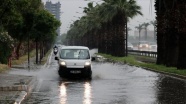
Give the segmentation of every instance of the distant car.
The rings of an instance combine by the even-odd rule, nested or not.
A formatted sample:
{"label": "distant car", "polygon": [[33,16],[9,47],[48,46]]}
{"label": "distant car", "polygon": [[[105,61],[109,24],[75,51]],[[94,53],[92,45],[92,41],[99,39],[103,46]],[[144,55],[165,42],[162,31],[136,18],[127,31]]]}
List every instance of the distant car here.
{"label": "distant car", "polygon": [[129,41],[127,44],[127,49],[129,50],[133,50],[134,47],[133,46]]}
{"label": "distant car", "polygon": [[157,49],[157,43],[153,42],[149,42],[149,51],[155,51],[156,53]]}
{"label": "distant car", "polygon": [[91,79],[92,72],[91,67],[92,69],[91,61],[91,57],[90,52],[88,47],[82,46],[63,46],[59,52],[58,56],[54,58],[59,61],[58,62],[59,66],[58,73],[60,76],[61,77],[70,78],[83,77]]}
{"label": "distant car", "polygon": [[138,45],[138,50],[143,51],[148,51],[149,49],[149,42],[147,41],[140,41]]}

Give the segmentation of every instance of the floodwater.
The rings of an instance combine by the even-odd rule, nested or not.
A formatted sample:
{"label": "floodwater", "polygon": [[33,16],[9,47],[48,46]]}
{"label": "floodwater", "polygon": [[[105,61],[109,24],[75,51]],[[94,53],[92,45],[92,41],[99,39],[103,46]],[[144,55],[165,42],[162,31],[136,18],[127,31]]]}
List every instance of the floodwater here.
{"label": "floodwater", "polygon": [[80,79],[74,80],[63,79],[58,76],[57,69],[57,61],[54,60],[54,56],[52,56],[50,65],[48,67],[38,70],[31,70],[31,71],[15,69],[11,73],[17,74],[28,75],[32,75],[37,77],[38,83],[35,89],[25,101],[23,104],[186,104],[186,80],[181,79],[149,71],[138,67],[115,63],[103,62],[93,62],[93,69],[92,80],[84,80]]}

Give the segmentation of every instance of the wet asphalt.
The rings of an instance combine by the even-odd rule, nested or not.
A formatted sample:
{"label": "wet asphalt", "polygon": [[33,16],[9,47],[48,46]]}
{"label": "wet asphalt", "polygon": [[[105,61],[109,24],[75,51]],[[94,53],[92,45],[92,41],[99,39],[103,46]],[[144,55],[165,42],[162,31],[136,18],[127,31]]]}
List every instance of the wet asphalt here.
{"label": "wet asphalt", "polygon": [[138,67],[115,63],[103,62],[93,62],[92,75],[92,80],[80,79],[74,80],[64,79],[60,78],[57,72],[57,61],[54,60],[54,56],[52,56],[52,59],[48,67],[38,70],[29,70],[31,71],[20,69],[15,69],[11,71],[12,74],[16,74],[36,76],[38,83],[35,89],[23,103],[24,104],[186,104],[186,80],[173,77],[149,71]]}

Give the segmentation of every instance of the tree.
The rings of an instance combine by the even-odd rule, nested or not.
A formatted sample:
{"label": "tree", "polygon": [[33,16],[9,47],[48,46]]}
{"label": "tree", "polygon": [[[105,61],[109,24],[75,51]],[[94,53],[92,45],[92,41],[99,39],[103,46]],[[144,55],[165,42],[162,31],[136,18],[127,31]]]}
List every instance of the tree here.
{"label": "tree", "polygon": [[10,58],[12,53],[11,53],[13,49],[14,45],[13,44],[14,40],[13,39],[9,34],[8,36],[8,32],[0,32],[0,57],[1,55],[0,59],[0,63],[3,64],[7,64],[8,63],[8,59]]}
{"label": "tree", "polygon": [[11,14],[8,14],[12,16],[13,17],[4,22],[8,23],[5,26],[6,30],[8,31],[10,35],[18,41],[18,44],[16,46],[16,54],[18,60],[19,58],[19,52],[21,44],[27,41],[24,39],[27,39],[28,48],[29,50],[29,41],[30,33],[32,29],[34,16],[36,12],[40,9],[41,5],[42,5],[41,0],[31,0],[33,1],[27,0],[19,0],[19,2],[15,1],[11,1],[13,2],[10,4],[14,4]]}
{"label": "tree", "polygon": [[[32,37],[36,42],[36,63],[38,63],[38,42],[40,42],[40,62],[43,57],[43,55],[46,50],[43,50],[47,48],[47,45],[49,45],[48,48],[50,48],[50,45],[53,43],[57,35],[56,31],[57,29],[61,24],[59,20],[58,22],[57,18],[56,20],[52,14],[45,10],[41,10],[37,12],[34,18],[34,23],[32,31],[33,36]],[[44,47],[43,44],[45,43],[46,43]],[[47,43],[51,43],[51,44],[47,44]]]}
{"label": "tree", "polygon": [[143,23],[142,25],[144,26],[145,32],[145,41],[147,41],[147,27],[151,24],[147,23]]}
{"label": "tree", "polygon": [[140,25],[135,27],[137,30],[138,28],[139,34],[139,40],[138,40],[140,43],[141,39],[141,35],[140,35],[142,28],[143,30],[143,25],[142,24],[138,24]]}
{"label": "tree", "polygon": [[[27,41],[28,63],[29,61],[29,56],[30,46],[34,44],[30,44],[30,42],[34,43],[35,40],[37,45],[38,36],[40,39],[42,35],[42,42],[39,42],[41,47],[41,43],[42,43],[42,48],[44,53],[50,48],[56,36],[56,28],[60,26],[60,22],[57,20],[49,13],[44,9],[44,6],[41,0],[19,0],[19,2],[18,2],[15,0],[3,0],[1,4],[0,5],[0,33],[5,33],[7,32],[16,42],[15,46],[16,48],[17,59],[19,59],[19,53],[20,47],[21,45],[26,43]],[[40,17],[44,16],[43,17],[43,18]],[[43,55],[42,53],[41,56]],[[43,25],[42,23],[43,21]]]}
{"label": "tree", "polygon": [[154,28],[154,42],[156,42],[156,27],[157,21],[155,19],[154,21],[150,21],[150,24],[152,24]]}
{"label": "tree", "polygon": [[186,21],[185,23],[186,15],[186,8],[185,4],[186,6],[186,1],[184,0],[180,0],[178,4],[180,5],[178,9],[181,15],[179,16],[179,20],[178,18],[180,24],[179,25],[179,30],[182,30],[180,31],[179,32],[179,44],[178,42],[179,47],[179,51],[178,55],[179,54],[177,66],[178,69],[186,69],[186,52],[185,48],[186,44],[185,39],[186,41]]}
{"label": "tree", "polygon": [[84,8],[83,12],[86,13],[87,13],[93,9],[94,7],[93,6],[93,2],[89,2],[88,5],[88,7],[84,7]]}
{"label": "tree", "polygon": [[186,44],[185,41],[186,37],[185,36],[186,32],[185,27],[186,29],[185,16],[185,12],[186,8],[185,6],[186,2],[183,0],[166,0],[162,2],[162,0],[156,0],[155,2],[155,6],[157,18],[157,35],[158,51],[157,64],[161,64],[166,66],[169,67],[176,67],[179,69],[186,69],[186,54],[185,50],[183,50]]}
{"label": "tree", "polygon": [[[76,41],[79,38],[83,38],[83,42],[89,46],[92,47],[90,43],[93,36],[94,35],[99,42],[98,49],[100,52],[107,53],[112,53],[112,55],[119,56],[121,57],[126,55],[124,52],[126,51],[127,33],[127,24],[128,18],[131,18],[139,14],[141,14],[140,9],[141,9],[136,3],[136,1],[132,0],[126,1],[128,0],[103,0],[106,1],[102,4],[94,7],[90,5],[92,3],[89,3],[89,8],[86,8],[85,13],[87,14],[84,19],[80,19],[80,21],[78,21],[77,25],[73,25],[73,27],[68,31],[67,36],[68,39],[72,40],[75,36],[78,36],[78,38],[76,37]],[[81,33],[81,36],[77,34],[77,33]]]}
{"label": "tree", "polygon": [[135,0],[128,0],[130,1],[124,0],[105,0],[106,4],[106,6],[105,6],[107,10],[104,15],[105,15],[105,19],[106,18],[109,18],[107,17],[108,15],[110,19],[111,17],[112,22],[114,22],[115,29],[114,29],[117,35],[115,35],[115,42],[117,41],[116,45],[115,43],[115,53],[116,51],[115,55],[120,57],[125,56],[126,56],[126,53],[125,53],[127,49],[126,45],[127,41],[127,24],[128,18],[132,18],[137,15],[139,14],[142,15],[142,13],[140,11],[141,7],[137,5]]}

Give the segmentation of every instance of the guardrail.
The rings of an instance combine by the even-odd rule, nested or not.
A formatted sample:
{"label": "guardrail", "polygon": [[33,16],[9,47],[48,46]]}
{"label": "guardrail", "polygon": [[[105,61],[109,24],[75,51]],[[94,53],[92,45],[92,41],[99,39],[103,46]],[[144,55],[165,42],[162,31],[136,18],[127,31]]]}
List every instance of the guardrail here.
{"label": "guardrail", "polygon": [[135,55],[145,56],[150,57],[157,58],[157,52],[150,51],[146,51],[132,50],[128,50],[128,54]]}

